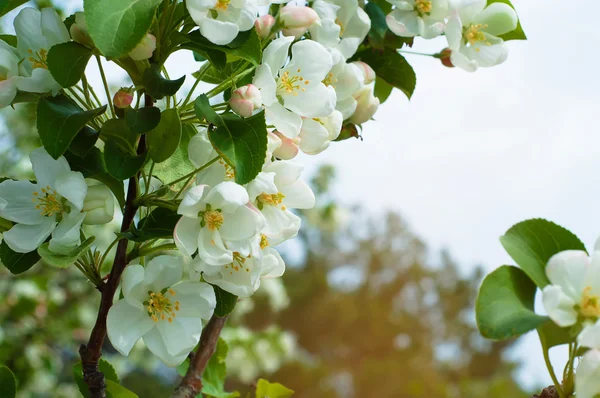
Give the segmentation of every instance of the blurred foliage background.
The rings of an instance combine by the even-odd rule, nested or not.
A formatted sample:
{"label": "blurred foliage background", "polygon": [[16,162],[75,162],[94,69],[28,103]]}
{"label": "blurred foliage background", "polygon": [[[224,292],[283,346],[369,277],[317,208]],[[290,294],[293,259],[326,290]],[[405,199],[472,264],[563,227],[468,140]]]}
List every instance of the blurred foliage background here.
{"label": "blurred foliage background", "polygon": [[[428,253],[426,244],[413,235],[398,213],[375,215],[359,207],[348,209],[338,206],[331,190],[336,171],[324,165],[311,180],[320,207],[303,213],[304,225],[300,236],[282,250],[289,265],[283,279],[265,281],[255,298],[240,301],[223,335],[229,346],[228,364],[230,389],[249,393],[260,376],[295,389],[297,398],[412,397],[493,397],[530,397],[512,378],[518,364],[507,358],[513,342],[492,343],[479,337],[474,321],[472,305],[483,273],[478,269],[465,277],[448,253]],[[0,268],[0,362],[12,368],[20,382],[20,398],[78,397],[79,393],[73,382],[72,367],[78,360],[77,349],[87,338],[95,319],[99,295],[74,267],[64,270],[39,264],[23,275],[11,276],[5,268]],[[175,370],[167,368],[149,354],[140,341],[128,359],[122,357],[106,343],[105,356],[116,368],[124,384],[142,398],[167,397],[179,376]],[[0,175],[27,178],[29,171],[27,153],[38,145],[32,120],[35,109],[29,105],[19,105],[16,110],[8,109],[0,112]],[[95,232],[101,241],[110,242],[112,231],[105,229]]]}

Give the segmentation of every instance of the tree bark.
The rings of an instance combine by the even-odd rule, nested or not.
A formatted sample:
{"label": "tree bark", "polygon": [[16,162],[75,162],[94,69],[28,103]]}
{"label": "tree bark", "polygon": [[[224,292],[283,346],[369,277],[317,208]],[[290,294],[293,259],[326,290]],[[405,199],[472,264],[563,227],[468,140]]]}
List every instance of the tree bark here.
{"label": "tree bark", "polygon": [[559,395],[555,387],[556,386],[550,386],[548,387],[543,389],[541,393],[538,395],[536,394],[531,397],[533,398],[559,398]]}

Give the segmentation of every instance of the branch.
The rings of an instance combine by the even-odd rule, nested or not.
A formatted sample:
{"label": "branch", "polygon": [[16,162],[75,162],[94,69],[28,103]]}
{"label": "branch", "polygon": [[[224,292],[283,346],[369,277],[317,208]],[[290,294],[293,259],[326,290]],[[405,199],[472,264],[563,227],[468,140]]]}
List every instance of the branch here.
{"label": "branch", "polygon": [[[102,348],[107,333],[106,322],[108,313],[113,303],[113,299],[123,273],[127,264],[127,239],[121,239],[118,243],[112,268],[106,282],[98,287],[101,292],[101,300],[97,318],[88,342],[89,343],[80,345],[79,352],[82,361],[83,379],[88,386],[91,398],[106,398],[106,385],[104,375],[99,369],[98,365],[102,352]],[[137,175],[129,179],[126,201],[121,228],[121,232],[127,231],[131,225],[138,208],[136,204],[137,192]],[[145,136],[141,135],[137,151],[140,155],[146,151]],[[149,107],[153,106],[153,99],[146,94],[144,106]]]}
{"label": "branch", "polygon": [[548,387],[543,389],[541,393],[539,395],[535,394],[530,398],[559,398],[559,395],[557,390],[554,386],[550,386]]}
{"label": "branch", "polygon": [[212,355],[214,354],[219,336],[228,317],[221,318],[213,315],[203,331],[200,339],[199,346],[197,350],[192,357],[190,361],[190,365],[185,375],[180,384],[170,398],[194,398],[202,391],[202,376]]}

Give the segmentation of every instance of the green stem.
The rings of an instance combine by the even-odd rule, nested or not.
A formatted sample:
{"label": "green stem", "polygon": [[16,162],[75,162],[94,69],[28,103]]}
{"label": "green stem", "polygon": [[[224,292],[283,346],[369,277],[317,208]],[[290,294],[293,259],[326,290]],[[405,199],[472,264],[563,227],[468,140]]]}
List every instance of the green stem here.
{"label": "green stem", "polygon": [[424,56],[435,57],[435,54],[430,54],[418,52],[409,51],[401,50],[397,50],[398,53],[402,53],[407,54]]}
{"label": "green stem", "polygon": [[109,106],[113,118],[117,117],[116,116],[110,93],[110,92],[105,74],[101,61],[100,56],[96,55],[95,56],[103,83]]}
{"label": "green stem", "polygon": [[200,69],[198,72],[198,75],[196,79],[187,96],[181,106],[182,109],[188,104],[194,92],[201,80],[207,72],[210,66],[210,62],[206,62]]}
{"label": "green stem", "polygon": [[211,98],[222,92],[231,86],[236,82],[253,71],[256,68],[252,67],[245,70],[239,74],[227,80],[215,87],[206,94],[207,98]]}
{"label": "green stem", "polygon": [[97,271],[99,275],[100,274],[101,268],[108,254],[111,250],[122,238],[121,236],[117,236],[110,244],[101,257],[99,262],[98,263],[98,267]]}
{"label": "green stem", "polygon": [[145,185],[145,190],[144,194],[147,194],[150,188],[150,185],[153,171],[155,164],[156,163],[152,160],[151,162],[150,169],[149,169],[147,181],[145,181],[146,187]]}
{"label": "green stem", "polygon": [[549,351],[544,345],[543,350],[544,360],[547,368],[560,398],[567,398],[564,393],[555,373],[549,358]]}
{"label": "green stem", "polygon": [[146,256],[162,251],[177,250],[177,246],[173,243],[165,244],[153,247],[144,247],[132,252],[128,257],[128,261],[130,261],[137,258]]}

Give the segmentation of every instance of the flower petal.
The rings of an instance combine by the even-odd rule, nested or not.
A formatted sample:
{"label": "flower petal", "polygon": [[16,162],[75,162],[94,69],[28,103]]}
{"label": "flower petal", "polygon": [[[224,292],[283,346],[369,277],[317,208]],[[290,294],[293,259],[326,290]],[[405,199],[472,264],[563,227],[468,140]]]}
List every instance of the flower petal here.
{"label": "flower petal", "polygon": [[200,26],[200,30],[203,36],[216,45],[225,45],[231,43],[235,39],[239,32],[239,28],[235,23],[222,21],[208,18],[202,20]]}
{"label": "flower petal", "polygon": [[492,35],[497,36],[513,31],[517,28],[518,18],[516,13],[513,8],[506,4],[502,3],[493,3],[488,6],[480,13],[478,14],[473,22],[485,26],[484,31]]}
{"label": "flower petal", "polygon": [[283,204],[289,208],[298,209],[312,209],[315,205],[315,197],[313,192],[309,186],[303,181],[299,180],[290,185],[287,185],[281,188],[281,191],[285,196]]}
{"label": "flower petal", "polygon": [[269,66],[271,73],[275,79],[276,75],[283,66],[288,58],[288,54],[289,48],[294,40],[294,37],[283,37],[274,40],[266,47],[263,53],[263,63]]}
{"label": "flower petal", "polygon": [[191,162],[198,168],[206,164],[216,156],[216,152],[213,147],[208,138],[207,133],[207,129],[204,127],[200,127],[198,133],[191,138],[188,147],[188,156]]}
{"label": "flower petal", "polygon": [[560,286],[563,292],[575,302],[579,302],[582,296],[583,290],[585,286],[585,278],[588,267],[590,267],[590,260],[587,252],[576,250],[567,250],[553,255],[549,260],[545,272],[552,285]]}
{"label": "flower petal", "polygon": [[56,160],[49,155],[43,147],[39,147],[31,152],[29,156],[35,176],[37,180],[37,184],[41,187],[49,186],[55,188],[55,182],[58,177],[64,174],[71,172],[70,166],[65,158],[61,156]]}
{"label": "flower petal", "polygon": [[578,336],[578,342],[582,347],[586,347],[594,349],[600,349],[600,321],[596,321],[594,324],[585,326]]}
{"label": "flower petal", "polygon": [[550,318],[558,325],[562,327],[570,326],[576,323],[578,314],[574,307],[576,303],[570,297],[566,295],[560,287],[555,285],[548,285],[543,290],[543,295],[542,299],[544,307]]}
{"label": "flower petal", "polygon": [[118,300],[110,309],[106,320],[107,328],[107,333],[113,347],[121,354],[127,356],[137,341],[148,333],[150,330],[154,328],[155,324],[149,316],[142,305],[136,306],[125,300]]}
{"label": "flower petal", "polygon": [[56,253],[66,254],[76,248],[80,243],[80,234],[81,226],[86,214],[81,212],[73,212],[69,213],[63,213],[63,218],[52,233],[52,237],[49,243],[49,250]]}
{"label": "flower petal", "polygon": [[199,212],[204,210],[206,205],[202,199],[206,196],[210,188],[208,185],[195,185],[186,191],[182,200],[178,208],[177,213],[189,218],[193,218],[197,219]]}
{"label": "flower petal", "polygon": [[121,285],[124,298],[129,301],[133,306],[136,303],[141,303],[148,298],[147,287],[144,281],[145,270],[143,266],[139,264],[134,264],[126,267],[125,271],[123,272]]}
{"label": "flower petal", "polygon": [[55,191],[68,200],[78,211],[81,211],[87,192],[87,185],[82,173],[70,171],[66,173],[59,175],[55,181],[54,185]]}
{"label": "flower petal", "polygon": [[233,261],[233,253],[225,247],[221,237],[218,231],[211,232],[206,228],[202,228],[198,237],[198,255],[206,262],[212,265],[222,265],[230,263]]}
{"label": "flower petal", "polygon": [[323,81],[333,66],[333,61],[331,55],[324,46],[317,42],[312,40],[303,40],[296,43],[292,46],[292,61],[289,66],[284,70],[296,71],[300,75],[306,80]]}
{"label": "flower petal", "polygon": [[188,256],[192,256],[198,248],[198,237],[201,229],[199,220],[194,218],[182,217],[175,226],[174,233],[174,240],[177,247],[181,252]]}
{"label": "flower petal", "polygon": [[71,38],[65,25],[55,10],[51,7],[41,8],[41,25],[42,33],[47,42],[48,49],[57,44],[64,43],[70,40]]}
{"label": "flower petal", "polygon": [[[163,337],[157,328],[153,328],[143,336],[143,340],[146,345],[151,352],[156,356],[165,364],[168,366],[173,367],[177,366],[183,362],[188,356],[189,352],[178,355],[173,355],[169,354],[167,347],[163,339]],[[189,350],[193,349],[193,347]]]}
{"label": "flower petal", "polygon": [[205,203],[210,203],[213,209],[220,209],[227,214],[235,211],[241,206],[243,206],[249,202],[248,192],[240,185],[232,181],[226,181],[217,185],[211,189],[204,200]]}
{"label": "flower petal", "polygon": [[170,322],[166,320],[159,320],[156,324],[157,328],[160,333],[168,354],[172,356],[178,356],[183,354],[187,354],[195,347],[199,340],[202,329],[202,322],[200,318],[184,318],[174,317]]}
{"label": "flower petal", "polygon": [[238,241],[249,239],[256,235],[262,228],[265,222],[260,212],[247,206],[243,206],[238,208],[235,212],[228,214],[224,222],[219,231],[223,239],[227,240]]}
{"label": "flower petal", "polygon": [[280,277],[284,274],[285,270],[285,264],[283,260],[278,251],[269,247],[264,250],[263,254],[263,258],[261,264],[261,276],[267,278],[275,278]]}
{"label": "flower petal", "polygon": [[180,257],[169,255],[160,255],[149,261],[145,268],[144,283],[148,288],[154,292],[158,292],[164,289],[172,286],[176,283],[180,281],[183,275],[183,265]]}
{"label": "flower petal", "polygon": [[294,237],[299,231],[301,224],[301,219],[290,211],[286,210],[282,210],[274,206],[269,205],[265,205],[261,211],[265,217],[267,221],[266,225],[262,231],[269,239],[271,245],[275,245],[283,241]]}
{"label": "flower petal", "polygon": [[[17,93],[16,81],[13,77],[8,79],[0,82],[0,109],[10,105],[15,98]],[[9,53],[0,49],[0,58],[7,57]]]}
{"label": "flower petal", "polygon": [[30,225],[40,224],[48,218],[42,215],[40,210],[35,208],[34,193],[38,191],[39,187],[37,185],[25,180],[21,181],[6,180],[0,183],[0,199],[4,200],[6,204],[0,211],[0,217],[18,223]]}
{"label": "flower petal", "polygon": [[[306,91],[296,91],[294,96],[292,94],[283,96],[285,107],[297,114],[306,117],[325,117],[330,115],[335,109],[337,99],[335,89],[331,86],[325,86],[324,83],[311,81],[308,85],[305,86]],[[286,135],[288,135],[276,125],[277,129]]]}
{"label": "flower petal", "polygon": [[12,250],[19,253],[27,253],[36,250],[50,235],[56,226],[57,224],[54,219],[50,217],[46,217],[40,224],[32,225],[16,224],[9,230],[3,233],[3,239]]}
{"label": "flower petal", "polygon": [[600,379],[598,375],[600,371],[600,351],[596,350],[592,350],[584,354],[576,371],[575,383],[575,387],[577,398],[593,398],[600,394]]}
{"label": "flower petal", "polygon": [[487,4],[487,0],[455,0],[451,2],[451,8],[456,9],[458,12],[463,24],[466,25],[470,24],[474,20],[477,15],[483,11]]}
{"label": "flower petal", "polygon": [[265,113],[267,118],[276,128],[280,132],[289,138],[296,138],[301,130],[302,120],[301,116],[283,107],[279,102],[276,102],[265,108]]}
{"label": "flower petal", "polygon": [[216,304],[216,299],[213,287],[206,283],[198,282],[186,281],[173,286],[172,289],[176,292],[175,299],[180,302],[180,309],[177,313],[177,317],[190,318],[196,318],[209,319],[213,314]]}
{"label": "flower petal", "polygon": [[262,102],[265,106],[269,106],[276,102],[277,102],[276,93],[277,88],[277,84],[273,76],[273,74],[268,64],[261,64],[256,70],[255,75],[253,79],[253,84],[260,89],[261,96]]}

